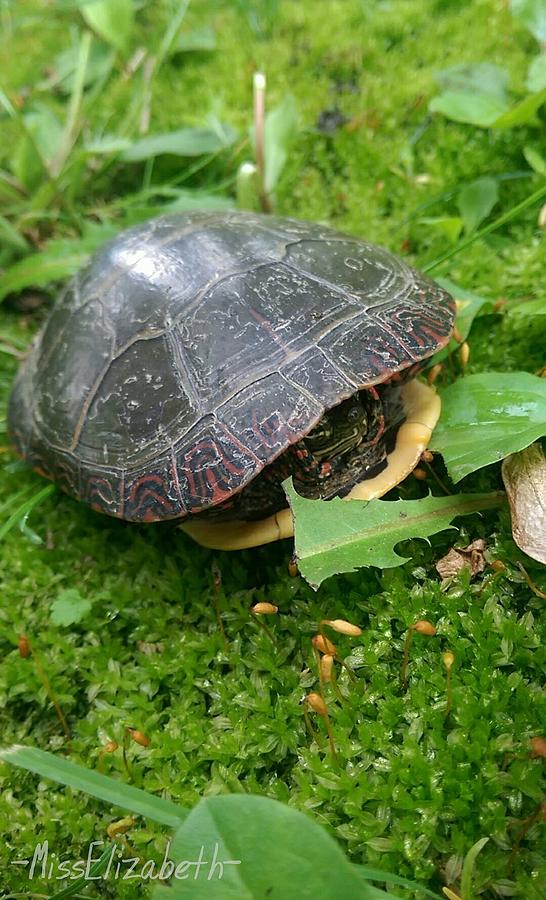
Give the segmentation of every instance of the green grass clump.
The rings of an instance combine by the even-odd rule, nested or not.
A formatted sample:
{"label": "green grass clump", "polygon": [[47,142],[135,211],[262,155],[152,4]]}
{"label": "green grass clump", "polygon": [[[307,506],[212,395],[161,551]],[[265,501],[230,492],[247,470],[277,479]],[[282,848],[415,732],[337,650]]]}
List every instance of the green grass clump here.
{"label": "green grass clump", "polygon": [[[260,793],[306,811],[338,838],[353,860],[413,878],[436,889],[459,883],[464,855],[478,839],[489,837],[475,864],[475,895],[543,898],[546,854],[540,823],[529,830],[511,859],[519,821],[532,815],[544,797],[543,761],[528,758],[530,738],[543,734],[546,709],[543,692],[545,622],[541,603],[515,564],[522,561],[541,590],[546,590],[545,571],[515,550],[506,511],[470,518],[461,529],[403,546],[411,561],[396,570],[369,569],[327,581],[317,593],[287,574],[289,544],[227,555],[203,550],[170,526],[131,526],[99,516],[56,492],[31,514],[25,532],[13,528],[2,541],[0,564],[0,715],[3,745],[15,742],[66,753],[61,725],[31,658],[19,656],[17,638],[24,632],[38,655],[71,728],[70,759],[97,768],[102,748],[112,740],[122,744],[126,726],[147,734],[151,745],[129,744],[129,763],[135,785],[192,807],[201,796],[234,792]],[[147,87],[143,67],[128,77],[119,58],[95,102],[83,105],[79,142],[113,135],[137,139],[142,109],[150,95],[151,134],[201,124],[211,111],[239,132],[236,142],[214,156],[189,160],[166,155],[146,164],[74,155],[55,190],[43,192],[44,172],[13,196],[13,161],[22,142],[18,117],[4,115],[0,167],[0,212],[27,246],[2,246],[3,267],[58,238],[75,239],[90,226],[120,227],[159,209],[164,188],[179,186],[234,202],[237,166],[250,157],[252,74],[257,66],[267,71],[271,108],[289,92],[296,100],[300,124],[275,194],[278,213],[321,221],[380,243],[423,264],[446,251],[446,236],[421,218],[458,215],[455,194],[462,185],[484,175],[500,176],[498,213],[524,199],[540,183],[522,155],[525,145],[541,149],[541,131],[532,125],[504,131],[479,129],[427,114],[436,69],[462,62],[491,61],[509,68],[512,84],[522,89],[528,64],[536,50],[530,36],[516,26],[503,3],[331,1],[324,16],[310,0],[293,3],[194,4],[182,28],[214,27],[217,49],[167,56]],[[4,891],[53,891],[54,885],[35,880],[11,861],[31,855],[38,839],[65,857],[79,858],[92,840],[106,840],[106,827],[121,812],[23,771],[1,766],[0,819],[7,823],[1,853]],[[25,1],[3,4],[2,88],[17,111],[43,101],[63,117],[67,95],[37,89],[57,53],[69,45],[82,21],[73,5]],[[535,297],[546,276],[544,241],[534,210],[447,262],[438,273],[492,300],[513,302]],[[328,694],[338,763],[309,740],[300,701],[318,685],[310,639],[323,619],[345,618],[363,627],[362,637],[334,639],[358,677],[338,674],[344,702]],[[492,312],[477,319],[470,336],[470,372],[492,369],[537,371],[545,362],[546,316],[522,320]],[[10,299],[0,313],[0,388],[3,412],[18,358],[45,317],[46,305],[33,306]],[[502,561],[507,569],[441,583],[434,564],[455,542],[462,547],[479,536],[488,541],[487,561]],[[138,5],[131,52],[142,45],[157,51],[177,5],[166,3]],[[42,489],[44,482],[19,466],[7,465],[0,473],[2,522],[17,491]],[[139,820],[128,840],[144,856],[162,859],[166,830]],[[406,630],[418,619],[430,619],[438,629],[435,638],[413,637],[407,692],[400,691],[399,676]],[[259,599],[276,603],[281,614],[268,620],[276,645],[247,612]],[[465,481],[471,491],[500,489],[499,468],[490,467]],[[68,591],[81,610],[72,624],[57,624],[55,612]],[[221,612],[228,645],[219,630],[214,605],[212,563],[222,570]],[[329,134],[316,127],[322,112],[337,107],[349,121]],[[104,770],[122,780],[128,777],[120,749],[103,757]],[[445,650],[454,652],[452,711],[446,716]],[[134,897],[133,884],[101,885],[101,896]]]}

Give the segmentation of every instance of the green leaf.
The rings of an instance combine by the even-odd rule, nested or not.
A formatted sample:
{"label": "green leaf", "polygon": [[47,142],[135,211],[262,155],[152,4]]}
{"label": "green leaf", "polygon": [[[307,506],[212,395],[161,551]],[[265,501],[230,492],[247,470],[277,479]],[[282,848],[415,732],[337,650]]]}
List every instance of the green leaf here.
{"label": "green leaf", "polygon": [[437,97],[433,98],[429,105],[430,112],[439,112],[456,121],[487,127],[510,107],[507,93],[508,73],[502,68],[490,63],[479,63],[474,65],[461,64],[436,73],[436,80],[444,91]]}
{"label": "green leaf", "polygon": [[[394,885],[405,887],[425,897],[432,898],[432,900],[445,900],[445,898],[411,880],[380,869],[375,869],[367,866],[355,864],[354,867],[360,876],[365,880],[384,882]],[[380,896],[387,897],[395,896],[380,892]],[[395,900],[401,900],[398,895]]]}
{"label": "green leaf", "polygon": [[546,87],[536,93],[530,94],[524,99],[501,115],[492,123],[492,127],[499,128],[507,128],[520,125],[533,124],[538,124],[537,113],[540,108],[546,103]]}
{"label": "green leaf", "polygon": [[77,589],[67,589],[60,594],[51,606],[50,618],[53,624],[57,625],[68,626],[79,622],[91,611],[91,604],[89,600],[83,597]]}
{"label": "green leaf", "polygon": [[546,43],[546,3],[542,0],[511,0],[511,7],[512,15],[527,29],[533,34],[537,41],[542,44]]}
{"label": "green leaf", "polygon": [[475,231],[481,223],[490,213],[498,201],[498,185],[496,180],[490,177],[483,177],[465,185],[459,193],[457,199],[457,204],[463,220],[466,232],[471,233]]}
{"label": "green leaf", "polygon": [[462,900],[474,900],[474,895],[472,889],[472,876],[476,858],[490,838],[486,837],[477,841],[469,850],[465,857],[461,878],[461,888]]}
{"label": "green leaf", "polygon": [[538,150],[530,146],[525,146],[523,149],[523,154],[530,167],[538,174],[546,176],[546,160]]}
{"label": "green leaf", "polygon": [[39,253],[28,256],[9,267],[5,272],[0,283],[0,301],[8,295],[22,290],[28,287],[44,287],[55,281],[61,280],[75,273],[89,259],[89,253],[81,249],[79,242],[63,241],[55,241],[46,249]]}
{"label": "green leaf", "polygon": [[51,900],[61,900],[78,895],[78,892],[88,886],[89,882],[101,874],[107,869],[112,857],[113,852],[117,849],[116,843],[108,843],[102,854],[89,868],[85,873],[70,884],[65,887],[51,896]]}
{"label": "green leaf", "polygon": [[22,185],[30,191],[34,189],[42,180],[44,171],[48,172],[50,163],[57,153],[63,139],[63,126],[53,111],[43,104],[36,104],[34,108],[20,118],[25,132],[15,146],[11,165],[13,173]]}
{"label": "green leaf", "polygon": [[[57,88],[65,94],[72,93],[79,55],[79,48],[75,45],[62,51],[55,57],[52,68],[52,73],[45,79],[37,85],[37,89],[47,91]],[[108,77],[113,65],[115,56],[114,51],[108,46],[96,40],[91,47],[83,84],[87,88]]]}
{"label": "green leaf", "polygon": [[449,527],[454,517],[497,506],[501,503],[497,494],[458,495],[446,497],[430,497],[408,501],[392,501],[374,500],[369,502],[335,499],[328,502],[304,499],[296,493],[289,480],[283,486],[290,503],[295,522],[295,544],[299,570],[314,589],[331,575],[353,571],[362,566],[376,566],[382,568],[396,567],[407,561],[407,557],[400,556],[394,549],[399,542],[415,538],[425,538]]}
{"label": "green leaf", "polygon": [[538,316],[546,315],[546,297],[542,297],[537,299],[522,302],[508,308],[508,315],[516,317],[527,317],[531,318]]}
{"label": "green leaf", "polygon": [[88,25],[102,38],[109,44],[121,51],[125,50],[133,27],[134,12],[132,0],[97,0],[81,5],[81,13]]}
{"label": "green leaf", "polygon": [[265,146],[265,171],[264,184],[265,190],[269,193],[273,191],[286,162],[290,145],[294,138],[297,126],[297,114],[296,105],[293,95],[287,94],[280,104],[267,114],[265,122],[264,140]]}
{"label": "green leaf", "polygon": [[485,127],[489,127],[499,120],[508,109],[508,103],[500,100],[493,96],[487,94],[447,91],[432,99],[429,105],[430,111],[440,113],[457,122]]}
{"label": "green leaf", "polygon": [[181,33],[176,42],[172,52],[213,51],[216,47],[216,34],[212,26],[205,26]]}
{"label": "green leaf", "polygon": [[106,134],[99,138],[89,140],[84,147],[85,153],[96,155],[118,153],[125,151],[131,147],[132,143],[130,139]]}
{"label": "green leaf", "polygon": [[135,142],[123,152],[121,158],[127,162],[140,162],[164,154],[170,154],[179,156],[190,157],[217,152],[228,147],[235,141],[237,134],[230,126],[223,124],[221,130],[210,127],[186,127],[173,132],[149,136]]}
{"label": "green leaf", "polygon": [[418,220],[419,224],[423,224],[433,227],[446,237],[450,243],[456,243],[461,233],[463,226],[463,220],[459,217],[447,217],[423,217]]}
{"label": "green leaf", "polygon": [[[337,900],[344,897],[356,900],[370,900],[373,892],[348,861],[339,846],[329,834],[308,816],[274,800],[261,797],[236,794],[204,798],[193,810],[175,834],[169,855],[181,868],[179,877],[173,876],[168,887],[155,887],[153,900],[187,898],[203,900],[249,900],[274,896],[289,900],[302,900],[319,897],[323,900]],[[204,852],[204,860],[199,870],[183,861],[198,861]]]}
{"label": "green leaf", "polygon": [[534,58],[529,66],[526,81],[526,86],[530,92],[539,92],[546,87],[546,52]]}
{"label": "green leaf", "polygon": [[20,745],[14,745],[0,749],[0,760],[16,765],[41,776],[83,792],[113,805],[171,827],[178,827],[188,813],[185,808],[137,788],[78,765],[60,756],[41,750]]}
{"label": "green leaf", "polygon": [[430,449],[442,453],[451,478],[456,482],[472,472],[527,447],[546,432],[546,380],[525,372],[492,372],[465,376],[441,391],[442,413],[431,440]]}
{"label": "green leaf", "polygon": [[0,527],[0,542],[18,522],[25,524],[31,511],[51,496],[55,492],[56,486],[49,484],[40,491],[33,493],[31,497],[26,498],[26,489],[13,495],[7,503],[2,506],[1,511],[3,512],[8,510],[20,500],[22,501],[3,523]]}
{"label": "green leaf", "polygon": [[94,250],[117,232],[116,228],[110,224],[100,225],[88,224],[82,237],[74,240],[62,239],[51,241],[42,251],[19,260],[5,270],[0,281],[0,301],[10,294],[20,291],[28,287],[45,287],[53,282],[63,280],[74,274],[86,263]]}
{"label": "green leaf", "polygon": [[[459,337],[465,341],[469,334],[475,318],[485,311],[491,311],[493,304],[490,300],[469,290],[465,289],[445,278],[438,278],[438,283],[453,296],[456,302],[457,311],[455,324]],[[427,368],[440,362],[452,352],[456,351],[459,345],[453,337],[448,344],[427,361]]]}
{"label": "green leaf", "polygon": [[507,97],[507,91],[509,80],[508,72],[503,68],[495,64],[487,62],[471,64],[464,63],[435,72],[435,78],[440,87],[445,91],[450,91],[468,93],[479,93],[494,97],[500,101],[505,101]]}

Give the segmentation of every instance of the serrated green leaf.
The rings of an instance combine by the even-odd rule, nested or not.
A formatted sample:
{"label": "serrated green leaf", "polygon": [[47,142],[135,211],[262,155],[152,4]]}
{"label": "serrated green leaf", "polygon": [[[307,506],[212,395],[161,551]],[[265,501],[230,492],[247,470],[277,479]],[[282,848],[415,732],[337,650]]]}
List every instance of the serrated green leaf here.
{"label": "serrated green leaf", "polygon": [[90,611],[92,606],[89,600],[83,597],[77,589],[67,589],[61,593],[51,605],[50,618],[54,625],[68,626],[80,622]]}
{"label": "serrated green leaf", "polygon": [[217,152],[228,147],[235,141],[237,134],[230,126],[223,124],[221,130],[210,127],[186,127],[173,132],[149,136],[135,142],[122,153],[121,158],[127,162],[141,162],[159,155],[168,154],[187,157],[197,156]]}
{"label": "serrated green leaf", "polygon": [[132,0],[95,0],[95,2],[88,2],[81,6],[81,13],[88,25],[102,38],[109,44],[119,50],[125,50],[133,27],[134,13]]}
{"label": "serrated green leaf", "polygon": [[457,199],[457,204],[463,220],[466,233],[473,233],[481,223],[490,213],[498,201],[498,182],[492,177],[482,177],[464,186],[459,193]]}
{"label": "serrated green leaf", "polygon": [[542,44],[546,43],[546,3],[542,0],[511,0],[511,7],[512,15],[527,29],[533,34],[537,41]]}
{"label": "serrated green leaf", "polygon": [[456,482],[472,472],[525,448],[546,433],[546,380],[525,372],[493,372],[473,375],[458,379],[455,383],[440,391],[442,402],[442,412],[430,443],[430,449],[442,454],[451,478]]}
{"label": "serrated green leaf", "polygon": [[62,757],[39,749],[18,745],[14,745],[0,749],[0,760],[23,768],[41,776],[83,792],[125,810],[171,827],[177,827],[187,814],[188,810],[170,801],[151,794],[143,790],[108,777],[93,770],[89,770]]}
{"label": "serrated green leaf", "polygon": [[450,527],[453,518],[500,505],[498,494],[457,495],[446,497],[430,497],[409,501],[392,501],[374,500],[369,502],[335,499],[328,501],[307,500],[298,495],[289,480],[283,483],[295,520],[295,545],[299,569],[308,582],[315,588],[331,575],[353,571],[362,566],[397,567],[408,560],[396,552],[394,547],[401,541],[416,538],[424,538]]}
{"label": "serrated green leaf", "polygon": [[306,898],[370,900],[374,893],[348,861],[336,841],[310,817],[274,800],[263,797],[234,794],[208,797],[200,801],[177,831],[170,848],[170,858],[176,863],[199,859],[204,849],[206,863],[188,879],[188,869],[177,878],[173,876],[168,887],[157,886],[153,894],[154,900],[186,898],[198,900],[251,900],[275,895],[286,900],[302,900]]}

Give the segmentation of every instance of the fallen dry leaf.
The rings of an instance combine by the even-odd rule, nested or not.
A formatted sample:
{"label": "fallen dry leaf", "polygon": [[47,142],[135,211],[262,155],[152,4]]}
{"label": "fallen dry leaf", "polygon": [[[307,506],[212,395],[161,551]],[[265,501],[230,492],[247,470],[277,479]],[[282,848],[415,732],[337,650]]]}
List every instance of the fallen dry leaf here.
{"label": "fallen dry leaf", "polygon": [[486,545],[484,539],[477,539],[470,544],[465,548],[453,548],[442,558],[436,564],[436,568],[442,579],[445,579],[458,574],[464,567],[470,569],[472,578],[484,570],[486,564],[483,555]]}
{"label": "fallen dry leaf", "polygon": [[507,494],[511,512],[513,538],[518,547],[529,556],[539,562],[546,564],[546,459],[540,443],[535,443],[525,449],[506,458],[502,465],[502,475]]}

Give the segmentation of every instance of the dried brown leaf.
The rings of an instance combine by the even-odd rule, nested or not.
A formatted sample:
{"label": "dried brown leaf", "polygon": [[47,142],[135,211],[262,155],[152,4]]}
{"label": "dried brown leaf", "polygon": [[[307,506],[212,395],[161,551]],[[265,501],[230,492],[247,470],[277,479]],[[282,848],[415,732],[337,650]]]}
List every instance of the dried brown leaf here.
{"label": "dried brown leaf", "polygon": [[502,475],[511,511],[513,538],[518,547],[529,556],[539,562],[546,564],[546,459],[540,443],[534,443],[525,449],[507,457],[502,463]]}
{"label": "dried brown leaf", "polygon": [[458,574],[464,568],[470,569],[471,577],[481,573],[485,567],[484,551],[487,543],[482,539],[477,539],[470,544],[465,548],[453,548],[442,558],[436,564],[436,568],[443,580]]}

